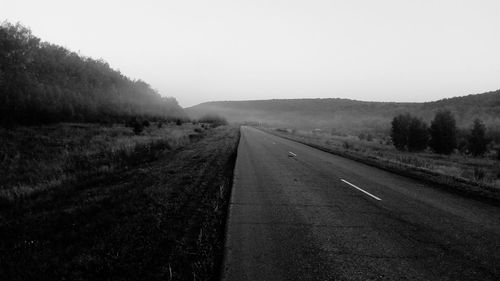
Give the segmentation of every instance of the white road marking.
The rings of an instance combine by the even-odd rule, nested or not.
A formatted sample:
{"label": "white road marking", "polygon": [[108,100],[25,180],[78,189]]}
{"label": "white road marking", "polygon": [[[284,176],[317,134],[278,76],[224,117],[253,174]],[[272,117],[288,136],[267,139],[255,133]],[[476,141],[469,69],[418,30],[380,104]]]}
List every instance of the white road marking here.
{"label": "white road marking", "polygon": [[343,179],[341,179],[341,181],[349,185],[366,194],[379,201],[383,200],[378,197],[374,195],[373,195],[366,191],[347,181]]}
{"label": "white road marking", "polygon": [[289,150],[289,154],[293,157],[294,157],[298,156],[294,153],[290,151]]}

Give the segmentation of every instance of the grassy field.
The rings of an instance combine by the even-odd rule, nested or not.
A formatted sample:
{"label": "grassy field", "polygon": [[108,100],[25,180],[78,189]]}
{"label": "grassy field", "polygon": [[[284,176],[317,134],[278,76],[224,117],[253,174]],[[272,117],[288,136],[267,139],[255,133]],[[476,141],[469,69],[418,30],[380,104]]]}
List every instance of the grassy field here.
{"label": "grassy field", "polygon": [[500,161],[496,160],[493,152],[482,158],[475,158],[458,154],[447,155],[441,155],[430,152],[412,153],[398,151],[385,140],[375,139],[370,141],[362,140],[354,136],[340,136],[302,131],[282,129],[267,129],[269,132],[336,154],[404,175],[439,184],[475,195],[496,199],[500,199]]}
{"label": "grassy field", "polygon": [[13,130],[0,129],[0,200],[11,202],[62,184],[62,183],[91,175],[108,173],[124,168],[138,161],[152,160],[158,151],[168,150],[183,146],[189,143],[189,135],[199,134],[193,130],[199,127],[188,123],[182,126],[171,125],[160,128],[152,125],[139,135],[135,135],[130,128],[119,125],[105,127],[91,124],[58,124],[53,126],[31,127],[23,127]]}
{"label": "grassy field", "polygon": [[103,127],[95,125],[62,124],[37,128],[19,128],[14,131],[0,131],[2,160],[0,222],[0,280],[217,280],[223,245],[224,227],[239,134],[238,128],[225,126],[207,129],[191,124],[157,127],[153,125],[138,136],[131,133],[131,129],[120,126]]}

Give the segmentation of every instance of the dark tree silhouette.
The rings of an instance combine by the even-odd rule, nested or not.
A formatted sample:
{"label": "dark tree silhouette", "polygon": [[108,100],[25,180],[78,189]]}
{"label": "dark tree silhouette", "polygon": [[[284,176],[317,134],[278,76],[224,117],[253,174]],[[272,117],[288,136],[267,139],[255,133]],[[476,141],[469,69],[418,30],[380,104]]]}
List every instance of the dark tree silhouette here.
{"label": "dark tree silhouette", "polygon": [[472,127],[468,137],[467,143],[468,151],[475,157],[479,156],[483,156],[487,150],[487,146],[489,142],[486,136],[486,129],[484,123],[479,119],[475,119]]}
{"label": "dark tree silhouette", "polygon": [[198,121],[201,123],[205,123],[210,124],[212,127],[216,127],[226,125],[228,124],[227,120],[223,117],[216,114],[207,114],[199,119]]}
{"label": "dark tree silhouette", "polygon": [[399,150],[405,150],[408,143],[409,129],[412,117],[408,114],[401,114],[393,118],[391,125],[391,137],[393,145]]}
{"label": "dark tree silhouette", "polygon": [[407,144],[408,150],[413,152],[425,150],[427,148],[429,139],[429,130],[428,126],[425,122],[418,118],[412,117],[409,125],[408,134],[408,142]]}
{"label": "dark tree silhouette", "polygon": [[427,124],[419,118],[411,116],[411,115],[407,113],[405,114],[401,114],[395,117],[392,122],[391,135],[392,141],[395,147],[399,150],[407,150],[412,152],[421,151],[427,148],[429,136]]}
{"label": "dark tree silhouette", "polygon": [[451,154],[457,146],[457,132],[456,123],[455,119],[450,111],[444,110],[437,112],[431,124],[430,129],[430,134],[431,138],[430,142],[430,146],[436,153],[443,154]]}
{"label": "dark tree silhouette", "polygon": [[68,121],[99,122],[121,121],[131,116],[142,116],[152,120],[156,118],[170,119],[186,118],[183,110],[174,98],[166,98],[161,96],[145,82],[131,80],[119,72],[112,69],[106,62],[81,56],[62,47],[44,42],[33,35],[29,29],[19,24],[14,25],[4,21],[0,26],[0,124],[7,125],[14,123],[27,125],[41,123]]}

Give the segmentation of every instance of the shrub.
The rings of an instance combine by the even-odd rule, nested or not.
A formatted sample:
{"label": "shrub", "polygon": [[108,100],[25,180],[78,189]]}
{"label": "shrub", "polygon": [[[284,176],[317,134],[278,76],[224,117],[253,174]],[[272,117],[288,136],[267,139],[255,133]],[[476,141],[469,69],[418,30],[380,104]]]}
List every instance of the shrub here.
{"label": "shrub", "polygon": [[436,113],[434,120],[431,122],[430,133],[431,138],[430,143],[431,148],[437,153],[442,154],[451,154],[457,146],[457,133],[456,122],[451,112],[449,111],[440,111]]}
{"label": "shrub", "polygon": [[214,114],[208,114],[199,119],[199,122],[210,124],[212,127],[216,127],[229,124],[228,123],[227,121],[224,117]]}
{"label": "shrub", "polygon": [[150,126],[150,122],[148,120],[144,120],[142,123],[143,126],[145,127],[149,127]]}
{"label": "shrub", "polygon": [[133,132],[137,135],[141,134],[143,132],[144,128],[144,127],[143,123],[137,122],[133,125]]}
{"label": "shrub", "polygon": [[483,123],[480,119],[475,119],[473,125],[469,134],[467,138],[467,146],[468,150],[474,157],[481,156],[485,154],[487,150],[487,146],[489,142],[486,137],[486,131],[485,127]]}
{"label": "shrub", "polygon": [[128,127],[132,128],[134,133],[137,135],[139,135],[144,129],[144,122],[142,122],[135,117],[130,119],[129,119],[125,125]]}
{"label": "shrub", "polygon": [[410,151],[419,151],[423,150],[427,147],[428,143],[429,136],[428,131],[428,127],[426,123],[417,117],[413,117],[407,113],[408,114],[401,114],[395,117],[392,122],[391,133],[391,137],[393,145],[399,150],[403,150],[407,149]]}
{"label": "shrub", "polygon": [[411,116],[408,114],[401,114],[393,118],[391,125],[391,137],[393,145],[399,150],[405,150],[406,146],[408,142],[409,128],[411,120]]}
{"label": "shrub", "polygon": [[421,151],[427,148],[428,144],[429,137],[428,128],[427,124],[420,119],[416,118],[417,117],[412,117],[409,125],[408,132],[408,141],[407,146],[409,151]]}
{"label": "shrub", "polygon": [[176,124],[177,126],[181,126],[182,124],[182,120],[180,119],[176,119]]}

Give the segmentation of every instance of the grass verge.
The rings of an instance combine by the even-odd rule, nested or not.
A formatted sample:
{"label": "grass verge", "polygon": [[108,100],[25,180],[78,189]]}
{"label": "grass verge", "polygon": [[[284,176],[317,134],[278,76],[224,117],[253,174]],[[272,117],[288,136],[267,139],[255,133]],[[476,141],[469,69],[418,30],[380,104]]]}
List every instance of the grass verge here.
{"label": "grass verge", "polygon": [[151,146],[152,153],[145,153],[141,150],[129,152],[136,161],[104,173],[90,173],[76,180],[68,181],[17,201],[0,210],[0,280],[217,280],[223,246],[224,227],[239,134],[238,128],[224,126],[202,132],[204,136],[175,148]]}
{"label": "grass verge", "polygon": [[21,127],[14,130],[7,130],[0,128],[0,204],[19,201],[30,196],[72,181],[78,181],[92,176],[110,174],[134,166],[143,162],[151,161],[158,157],[160,153],[181,147],[191,142],[195,135],[203,135],[203,130],[198,126],[192,124],[179,126],[172,125],[163,127],[151,126],[139,135],[134,134],[131,129],[122,125],[102,126],[91,124],[57,124],[39,127]]}

